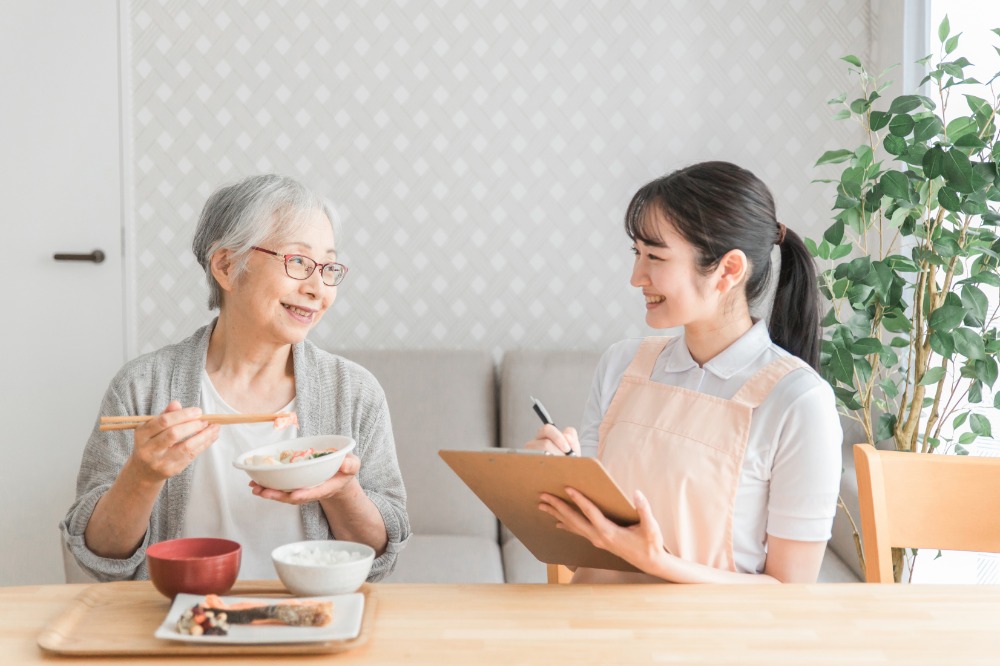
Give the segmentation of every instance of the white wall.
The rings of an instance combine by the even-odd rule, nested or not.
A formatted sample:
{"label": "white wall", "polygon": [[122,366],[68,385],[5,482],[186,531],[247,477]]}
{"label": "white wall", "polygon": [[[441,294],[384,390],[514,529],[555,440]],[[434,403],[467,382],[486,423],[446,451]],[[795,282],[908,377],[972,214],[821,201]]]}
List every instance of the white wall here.
{"label": "white wall", "polygon": [[131,19],[132,101],[137,314],[133,351],[147,351],[184,337],[206,319],[204,280],[188,249],[197,214],[212,188],[250,173],[272,170],[300,178],[332,198],[346,222],[339,246],[351,272],[314,339],[331,347],[476,348],[558,347],[595,348],[644,332],[642,303],[627,283],[632,259],[621,221],[627,201],[640,185],[680,166],[707,159],[728,159],[755,170],[773,188],[781,221],[805,234],[818,235],[829,222],[829,189],[810,181],[827,175],[811,166],[824,150],[853,144],[851,125],[833,121],[827,100],[852,86],[840,56],[850,53],[868,60],[873,18],[868,0],[757,2],[726,0],[519,2],[480,0],[317,2],[311,0],[181,3],[164,0],[134,0]]}

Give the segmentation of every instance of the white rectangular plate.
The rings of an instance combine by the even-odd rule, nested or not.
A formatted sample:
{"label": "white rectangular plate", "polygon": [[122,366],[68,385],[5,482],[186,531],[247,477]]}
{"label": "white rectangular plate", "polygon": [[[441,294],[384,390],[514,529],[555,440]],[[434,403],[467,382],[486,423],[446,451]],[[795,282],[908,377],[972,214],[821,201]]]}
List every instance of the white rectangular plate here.
{"label": "white rectangular plate", "polygon": [[[220,644],[269,644],[323,642],[349,640],[357,637],[360,631],[364,604],[364,595],[360,593],[330,596],[298,598],[304,601],[333,601],[333,619],[328,625],[321,627],[299,627],[271,624],[231,625],[227,636],[196,636],[179,633],[176,628],[177,621],[185,610],[204,600],[204,596],[181,593],[177,595],[166,617],[154,634],[157,638],[195,643]],[[223,602],[229,604],[244,602],[272,604],[283,600],[275,597],[233,597],[223,596]]]}

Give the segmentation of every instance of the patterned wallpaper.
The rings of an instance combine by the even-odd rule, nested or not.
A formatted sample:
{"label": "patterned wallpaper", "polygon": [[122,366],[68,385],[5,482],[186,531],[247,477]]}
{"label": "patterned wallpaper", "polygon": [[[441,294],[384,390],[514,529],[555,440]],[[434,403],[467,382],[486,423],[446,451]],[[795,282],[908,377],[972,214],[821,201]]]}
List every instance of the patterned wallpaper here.
{"label": "patterned wallpaper", "polygon": [[334,306],[312,337],[330,348],[602,348],[618,339],[644,334],[642,298],[628,284],[632,256],[621,222],[627,201],[640,185],[675,168],[704,159],[727,159],[753,169],[773,188],[782,222],[813,236],[826,227],[831,199],[812,164],[824,150],[850,144],[851,126],[833,121],[827,100],[850,86],[840,55],[868,56],[872,19],[868,0],[706,0],[557,0],[531,3],[524,0],[253,0],[227,1],[133,0],[130,6],[132,222],[135,231],[136,352],[148,351],[182,338],[208,319],[204,278],[188,248],[199,210],[214,187],[252,173],[273,171],[299,178],[333,200],[342,218],[341,260],[352,269]]}

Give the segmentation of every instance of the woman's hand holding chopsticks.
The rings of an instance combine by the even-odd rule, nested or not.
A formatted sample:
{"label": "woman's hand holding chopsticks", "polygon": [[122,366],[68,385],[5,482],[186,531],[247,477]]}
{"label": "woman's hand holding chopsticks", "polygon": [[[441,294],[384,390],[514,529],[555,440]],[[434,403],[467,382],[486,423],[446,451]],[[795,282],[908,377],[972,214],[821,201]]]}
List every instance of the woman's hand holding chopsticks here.
{"label": "woman's hand holding chopsticks", "polygon": [[217,440],[220,426],[204,422],[200,408],[183,408],[178,401],[171,401],[163,412],[135,428],[133,450],[114,482],[97,503],[85,530],[85,540],[88,548],[99,556],[120,559],[129,558],[141,544],[148,529],[153,507],[166,480],[180,473],[199,455]]}
{"label": "woman's hand holding chopsticks", "polygon": [[171,401],[163,413],[150,419],[135,429],[135,443],[133,451],[126,465],[134,468],[135,472],[147,480],[162,481],[172,477],[184,470],[197,456],[217,440],[220,426],[216,424],[210,424],[201,419],[202,411],[199,407],[183,408],[178,401]]}

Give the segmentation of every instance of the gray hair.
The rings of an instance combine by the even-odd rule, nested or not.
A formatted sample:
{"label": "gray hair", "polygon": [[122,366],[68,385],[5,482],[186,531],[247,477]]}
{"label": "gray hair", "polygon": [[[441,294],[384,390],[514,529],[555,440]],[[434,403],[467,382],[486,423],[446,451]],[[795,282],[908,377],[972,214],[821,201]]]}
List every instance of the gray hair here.
{"label": "gray hair", "polygon": [[233,279],[238,280],[246,270],[252,247],[276,240],[280,242],[293,236],[304,224],[307,214],[319,210],[327,215],[336,236],[339,224],[331,203],[315,194],[296,180],[272,174],[249,176],[237,183],[219,188],[207,200],[201,213],[192,243],[192,251],[205,272],[209,290],[208,309],[221,308],[223,291],[211,271],[211,257],[221,248],[231,250],[233,258]]}

